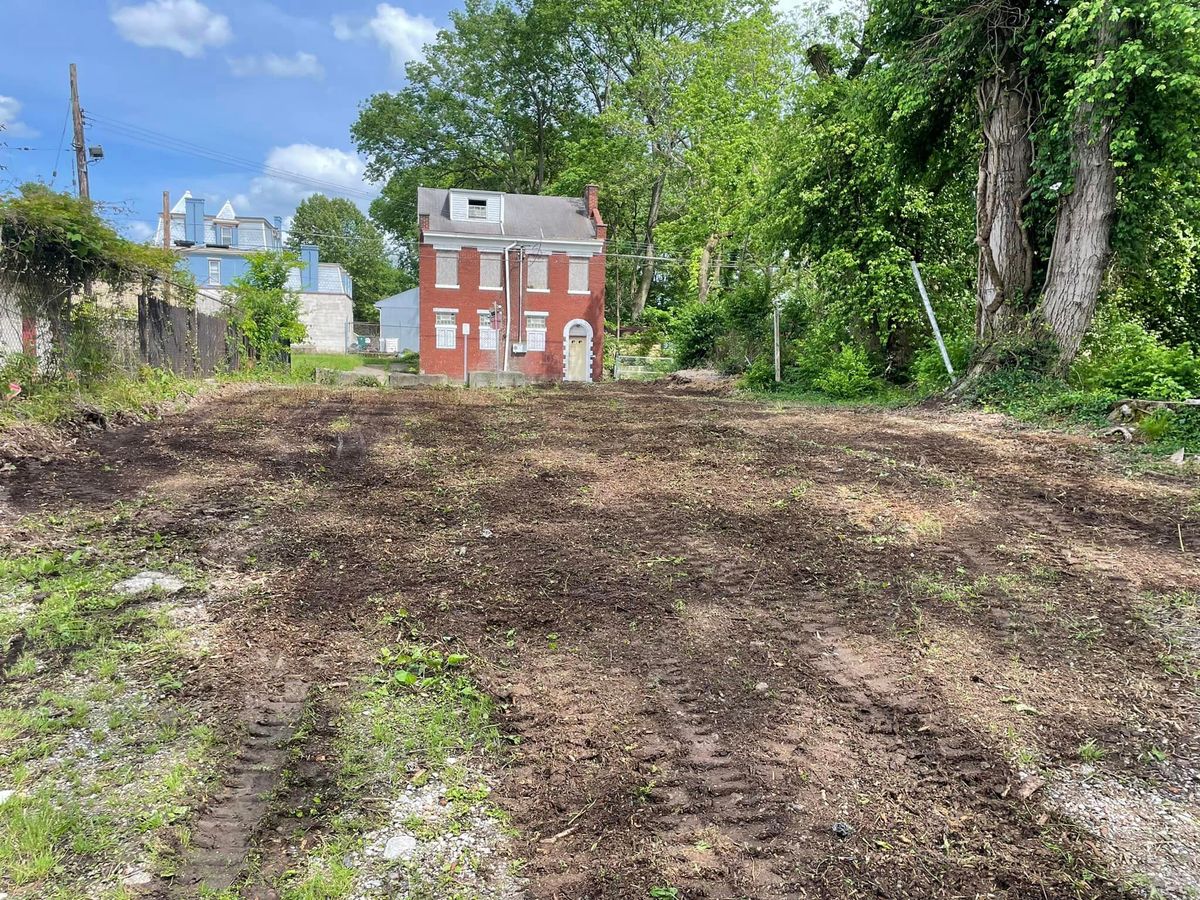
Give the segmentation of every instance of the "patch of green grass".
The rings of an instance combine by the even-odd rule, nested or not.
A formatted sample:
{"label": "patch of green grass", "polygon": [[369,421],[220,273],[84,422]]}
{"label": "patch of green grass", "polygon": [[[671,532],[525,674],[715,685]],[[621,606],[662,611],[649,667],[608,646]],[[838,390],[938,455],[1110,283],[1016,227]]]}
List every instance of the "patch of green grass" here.
{"label": "patch of green grass", "polygon": [[99,821],[90,821],[77,807],[60,805],[53,800],[48,790],[29,796],[16,795],[0,806],[0,881],[20,885],[45,880],[60,867],[68,850],[77,853],[96,852],[106,843],[97,829]]}
{"label": "patch of green grass", "polygon": [[331,900],[347,896],[354,884],[356,873],[354,869],[346,866],[342,860],[351,847],[345,841],[327,843],[308,857],[304,868],[289,870],[284,876],[281,900]]}
{"label": "patch of green grass", "polygon": [[315,369],[320,368],[331,369],[341,371],[349,371],[367,364],[367,358],[358,354],[302,353],[292,353],[291,380],[308,382],[313,380]]}
{"label": "patch of green grass", "polygon": [[1093,763],[1102,761],[1107,755],[1107,751],[1093,739],[1089,739],[1078,747],[1077,752],[1080,758],[1086,762]]}
{"label": "patch of green grass", "polygon": [[1006,596],[1013,596],[1022,588],[1024,583],[1020,576],[1008,574],[996,575],[982,575],[969,579],[961,567],[954,575],[949,577],[927,572],[918,573],[911,581],[910,588],[917,597],[935,600],[956,607],[965,612],[973,612],[977,610],[984,595],[990,591],[995,590]]}
{"label": "patch of green grass", "polygon": [[[491,722],[492,704],[466,673],[467,657],[416,641],[381,650],[376,671],[341,713],[335,747],[339,763],[337,778],[341,802],[322,843],[309,852],[306,864],[285,874],[278,885],[283,900],[344,897],[353,885],[355,873],[340,862],[347,853],[361,845],[363,834],[380,823],[385,813],[380,807],[362,803],[360,798],[396,796],[409,784],[424,786],[434,775],[445,784],[446,818],[435,825],[416,817],[404,823],[409,832],[424,839],[461,829],[482,806],[489,814],[501,815],[490,804],[490,789],[472,778],[462,762],[449,762],[498,751],[501,736]],[[414,874],[409,872],[408,897],[424,896]],[[431,893],[429,897],[450,897],[455,880],[448,876],[444,891]]]}
{"label": "patch of green grass", "polygon": [[30,517],[24,522],[30,540],[55,549],[6,554],[0,561],[0,597],[4,598],[0,635],[21,630],[28,644],[17,666],[22,677],[9,680],[0,712],[0,785],[21,792],[0,810],[0,884],[47,880],[60,891],[53,896],[110,896],[116,888],[110,883],[132,854],[146,857],[141,864],[170,870],[181,826],[216,762],[214,733],[194,711],[162,698],[179,680],[182,631],[168,626],[165,611],[152,612],[155,594],[127,598],[112,591],[115,582],[140,569],[171,570],[194,582],[194,574],[176,560],[182,541],[167,547],[162,536],[137,524],[140,504],[119,504],[96,515],[64,514]]}
{"label": "patch of green grass", "polygon": [[161,370],[144,367],[136,376],[118,373],[104,379],[84,383],[75,380],[34,378],[20,381],[23,391],[16,399],[0,404],[0,428],[17,423],[33,423],[55,426],[78,420],[84,409],[97,410],[110,418],[118,414],[128,414],[144,417],[158,407],[196,394],[202,383],[196,380],[183,378]]}

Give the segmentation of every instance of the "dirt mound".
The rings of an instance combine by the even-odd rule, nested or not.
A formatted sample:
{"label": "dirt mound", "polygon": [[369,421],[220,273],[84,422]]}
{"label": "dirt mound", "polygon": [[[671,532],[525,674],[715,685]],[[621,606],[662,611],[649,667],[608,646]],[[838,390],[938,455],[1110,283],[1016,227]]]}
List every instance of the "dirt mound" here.
{"label": "dirt mound", "polygon": [[669,384],[711,394],[727,394],[732,393],[736,386],[736,378],[711,369],[681,369],[671,373],[663,380]]}

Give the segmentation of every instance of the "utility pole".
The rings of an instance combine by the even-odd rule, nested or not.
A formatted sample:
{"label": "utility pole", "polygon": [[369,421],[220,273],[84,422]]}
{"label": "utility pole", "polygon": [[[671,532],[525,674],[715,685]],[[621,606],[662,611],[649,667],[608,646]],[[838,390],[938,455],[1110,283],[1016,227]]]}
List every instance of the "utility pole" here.
{"label": "utility pole", "polygon": [[170,208],[169,191],[163,191],[162,200],[163,236],[162,245],[164,249],[170,250],[171,246],[171,225]]}
{"label": "utility pole", "polygon": [[767,295],[771,303],[773,314],[774,379],[777,384],[782,382],[781,361],[780,330],[781,318],[781,301],[779,297],[772,296],[772,276],[774,267],[769,265],[764,267],[764,278]]}
{"label": "utility pole", "polygon": [[90,199],[90,191],[87,156],[84,134],[84,121],[79,99],[76,64],[70,63],[70,88],[74,139],[73,144],[75,152],[78,177],[78,186],[79,196],[85,199]]}
{"label": "utility pole", "polygon": [[[171,228],[170,205],[169,191],[163,191],[162,198],[162,208],[163,234],[162,245],[164,250],[170,251],[172,245],[171,236]],[[163,298],[166,303],[170,301],[171,289],[170,276],[165,276],[163,284]]]}

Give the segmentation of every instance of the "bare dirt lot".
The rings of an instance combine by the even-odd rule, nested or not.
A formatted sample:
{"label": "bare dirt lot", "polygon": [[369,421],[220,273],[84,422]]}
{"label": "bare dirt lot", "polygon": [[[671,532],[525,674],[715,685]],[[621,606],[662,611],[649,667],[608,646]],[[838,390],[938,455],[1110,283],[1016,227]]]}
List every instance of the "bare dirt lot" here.
{"label": "bare dirt lot", "polygon": [[[395,640],[398,615],[445,648],[469,655],[471,675],[493,701],[503,747],[477,760],[513,830],[501,849],[531,898],[1042,897],[1192,896],[1200,890],[1200,714],[1198,710],[1200,505],[1194,476],[1152,474],[1090,439],[1022,429],[1003,419],[944,410],[895,412],[771,407],[644,385],[498,392],[259,389],[233,392],[163,421],[94,437],[81,458],[21,466],[6,477],[5,551],[16,556],[55,546],[55,530],[28,524],[70,511],[97,523],[89,542],[139,528],[204,575],[206,650],[174,665],[179,684],[163,703],[188,709],[216,730],[210,774],[176,802],[180,862],[125,890],[176,897],[223,879],[247,897],[284,894],[282,875],[332,831],[338,810],[338,713],[381,647]],[[15,888],[14,896],[44,896],[77,868],[78,848],[65,850],[54,872]],[[348,896],[390,896],[386,882],[345,889]],[[70,647],[37,661],[45,672],[66,665]],[[472,896],[463,888],[420,896]]]}

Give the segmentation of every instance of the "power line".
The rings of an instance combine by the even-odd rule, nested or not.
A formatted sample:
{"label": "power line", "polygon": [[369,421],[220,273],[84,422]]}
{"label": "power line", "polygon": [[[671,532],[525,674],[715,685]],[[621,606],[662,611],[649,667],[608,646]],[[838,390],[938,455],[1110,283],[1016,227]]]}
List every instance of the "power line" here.
{"label": "power line", "polygon": [[65,142],[65,136],[67,125],[70,119],[71,107],[70,101],[68,101],[64,116],[60,138],[51,175],[50,185],[52,188],[58,173],[58,168],[62,150]]}
{"label": "power line", "polygon": [[111,118],[101,114],[89,113],[89,120],[123,138],[180,154],[205,159],[341,194],[366,199],[374,199],[375,193],[272,166],[230,153],[190,142],[174,136]]}

